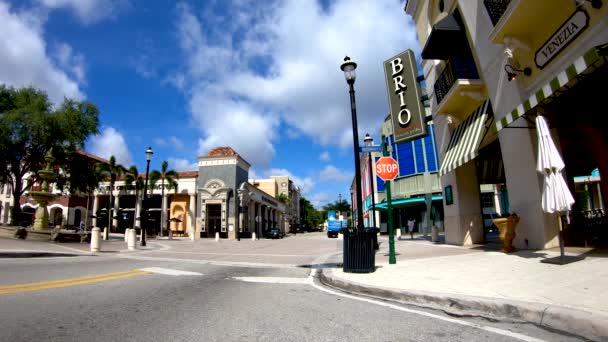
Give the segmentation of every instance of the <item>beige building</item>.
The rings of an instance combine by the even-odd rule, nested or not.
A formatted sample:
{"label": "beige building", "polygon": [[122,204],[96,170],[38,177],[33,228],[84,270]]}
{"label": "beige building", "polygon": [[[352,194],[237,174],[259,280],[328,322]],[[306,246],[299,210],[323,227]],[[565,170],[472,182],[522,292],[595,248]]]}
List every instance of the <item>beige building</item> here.
{"label": "beige building", "polygon": [[[566,165],[564,172],[571,192],[575,193],[574,177],[588,175],[597,168],[600,174],[608,174],[608,160],[605,156],[608,145],[608,130],[603,123],[608,36],[608,6],[605,2],[574,0],[486,0],[482,1],[456,0],[408,0],[404,11],[413,18],[422,51],[422,66],[436,130],[441,164],[440,173],[444,200],[446,242],[461,246],[483,241],[483,227],[480,189],[493,185],[505,211],[517,213],[522,218],[517,228],[516,247],[538,249],[558,246],[558,222],[555,215],[545,214],[541,207],[543,178],[536,170],[537,153],[536,116],[544,116]],[[575,203],[565,235],[567,244],[580,244],[589,242],[589,222],[582,207]],[[606,198],[608,187],[607,181],[599,181],[600,198]]]}
{"label": "beige building", "polygon": [[285,210],[286,229],[289,230],[296,225],[300,224],[300,204],[299,206],[301,195],[300,190],[288,176],[272,176],[268,179],[249,179],[250,184],[266,193],[276,199],[280,199],[284,200]]}

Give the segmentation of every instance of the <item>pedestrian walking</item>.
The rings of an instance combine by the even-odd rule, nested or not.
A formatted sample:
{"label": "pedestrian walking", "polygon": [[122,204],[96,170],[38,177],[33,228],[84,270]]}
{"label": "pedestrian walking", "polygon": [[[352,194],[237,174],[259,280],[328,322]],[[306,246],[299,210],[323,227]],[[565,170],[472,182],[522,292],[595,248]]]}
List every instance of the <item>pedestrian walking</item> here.
{"label": "pedestrian walking", "polygon": [[413,232],[416,221],[415,220],[413,217],[410,217],[407,222],[408,228],[408,230],[410,234],[412,241],[413,239]]}

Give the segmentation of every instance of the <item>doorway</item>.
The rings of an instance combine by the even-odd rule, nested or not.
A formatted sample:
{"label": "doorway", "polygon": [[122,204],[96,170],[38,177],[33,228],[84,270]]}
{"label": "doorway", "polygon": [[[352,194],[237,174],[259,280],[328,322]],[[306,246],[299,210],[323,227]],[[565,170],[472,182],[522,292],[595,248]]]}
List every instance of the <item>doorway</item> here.
{"label": "doorway", "polygon": [[222,237],[221,226],[221,204],[208,204],[206,209],[207,215],[207,226],[208,236],[214,238],[216,232],[220,232],[220,237]]}

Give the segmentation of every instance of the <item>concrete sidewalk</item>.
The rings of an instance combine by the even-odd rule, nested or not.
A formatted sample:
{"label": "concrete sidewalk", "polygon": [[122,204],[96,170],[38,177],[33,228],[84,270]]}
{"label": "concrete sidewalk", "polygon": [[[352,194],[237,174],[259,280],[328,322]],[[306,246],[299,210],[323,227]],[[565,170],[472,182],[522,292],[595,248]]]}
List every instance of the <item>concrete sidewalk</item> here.
{"label": "concrete sidewalk", "polygon": [[[543,259],[559,256],[559,250],[527,251],[518,251],[508,254],[490,250],[486,246],[460,247],[434,243],[420,238],[409,241],[409,236],[404,240],[396,240],[397,265],[388,265],[388,239],[380,236],[380,249],[376,254],[376,272],[367,274],[344,273],[341,268],[325,268],[320,278],[326,284],[351,292],[364,294],[442,310],[457,315],[468,315],[524,321],[568,332],[594,340],[608,340],[608,253],[590,253],[589,249],[569,249],[566,255],[579,255],[585,259],[564,265],[541,263]],[[332,260],[342,256],[333,256]]]}
{"label": "concrete sidewalk", "polygon": [[[101,240],[101,251],[94,253],[90,251],[90,243],[66,242],[54,242],[47,239],[29,237],[25,240],[18,239],[6,234],[0,234],[0,258],[18,258],[37,257],[60,256],[95,255],[101,255],[111,253],[118,253],[133,252],[128,249],[123,234],[110,234],[110,240]],[[137,251],[152,250],[157,250],[161,247],[154,243],[154,239],[150,240],[146,247],[139,246],[139,237],[138,235]]]}

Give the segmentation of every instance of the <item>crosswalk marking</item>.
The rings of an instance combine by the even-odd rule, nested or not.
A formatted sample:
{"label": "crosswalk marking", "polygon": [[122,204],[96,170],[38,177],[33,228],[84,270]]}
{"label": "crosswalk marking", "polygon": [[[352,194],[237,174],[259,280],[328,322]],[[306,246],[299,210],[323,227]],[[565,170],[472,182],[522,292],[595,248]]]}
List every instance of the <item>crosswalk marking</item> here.
{"label": "crosswalk marking", "polygon": [[310,282],[308,278],[278,277],[232,277],[233,279],[243,281],[245,282],[264,283],[291,284],[309,284]]}
{"label": "crosswalk marking", "polygon": [[166,275],[177,276],[194,276],[203,275],[202,273],[186,271],[177,270],[164,268],[156,267],[150,267],[148,268],[144,268],[140,270],[142,271]]}

